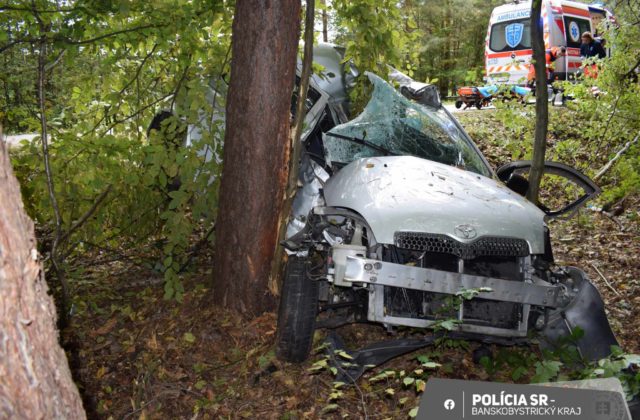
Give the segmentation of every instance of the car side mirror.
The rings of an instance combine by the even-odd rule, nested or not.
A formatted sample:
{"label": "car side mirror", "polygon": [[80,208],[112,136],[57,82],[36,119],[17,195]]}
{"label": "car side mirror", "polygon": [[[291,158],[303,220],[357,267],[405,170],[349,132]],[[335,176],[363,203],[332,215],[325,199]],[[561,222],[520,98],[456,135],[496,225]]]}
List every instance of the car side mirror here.
{"label": "car side mirror", "polygon": [[402,86],[400,89],[400,93],[407,98],[421,104],[437,108],[441,106],[438,90],[435,85],[421,85],[417,84],[415,85]]}
{"label": "car side mirror", "polygon": [[389,79],[395,82],[399,85],[399,90],[402,95],[409,99],[421,104],[437,108],[442,106],[439,94],[438,89],[435,85],[418,82],[393,67],[390,67]]}
{"label": "car side mirror", "polygon": [[[590,179],[579,171],[564,164],[556,162],[547,161],[544,163],[543,176],[544,183],[544,176],[549,175],[571,185],[568,189],[575,193],[575,197],[566,204],[556,209],[549,209],[543,203],[538,206],[546,213],[548,218],[563,217],[570,217],[590,199],[598,195],[601,191],[599,187]],[[502,166],[496,172],[498,177],[507,187],[521,195],[525,196],[529,186],[529,182],[527,177],[532,165],[530,161],[517,161]],[[558,182],[553,180],[549,183],[552,187],[557,186]]]}

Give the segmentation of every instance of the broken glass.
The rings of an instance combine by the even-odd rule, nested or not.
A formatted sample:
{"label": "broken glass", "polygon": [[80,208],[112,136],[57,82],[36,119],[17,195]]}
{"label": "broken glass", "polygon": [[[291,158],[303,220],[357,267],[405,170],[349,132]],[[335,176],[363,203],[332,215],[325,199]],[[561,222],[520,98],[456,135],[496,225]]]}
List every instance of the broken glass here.
{"label": "broken glass", "polygon": [[371,73],[367,74],[374,87],[372,97],[361,114],[351,121],[332,128],[323,138],[326,159],[330,163],[346,164],[360,158],[389,155],[410,155],[465,169],[486,176],[491,176],[491,172],[472,143],[442,107],[436,108],[414,103],[403,96],[381,78]]}

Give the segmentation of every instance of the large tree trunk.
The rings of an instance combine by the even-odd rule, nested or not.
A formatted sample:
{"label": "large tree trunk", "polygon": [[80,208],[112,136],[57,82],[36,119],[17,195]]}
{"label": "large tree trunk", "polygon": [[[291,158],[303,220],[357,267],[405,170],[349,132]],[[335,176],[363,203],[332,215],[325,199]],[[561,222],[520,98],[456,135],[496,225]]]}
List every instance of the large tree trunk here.
{"label": "large tree trunk", "polygon": [[0,139],[0,418],[43,419],[83,419],[85,415],[78,391],[72,379],[65,354],[58,342],[55,308],[44,279],[42,268],[37,256],[33,223],[24,212],[18,183],[12,172],[5,145]]}
{"label": "large tree trunk", "polygon": [[534,203],[538,203],[539,188],[543,174],[546,149],[546,139],[548,127],[548,102],[547,81],[543,25],[540,24],[542,0],[534,0],[532,4],[531,15],[531,33],[535,71],[536,91],[536,116],[533,149],[532,166],[530,171],[529,180],[530,184],[527,193],[527,198]]}
{"label": "large tree trunk", "polygon": [[275,306],[274,294],[277,290],[269,275],[278,233],[278,221],[282,206],[288,171],[289,135],[291,98],[295,77],[296,58],[300,25],[300,0],[281,0],[259,1],[238,0],[233,24],[231,78],[226,113],[226,127],[219,209],[218,213],[214,265],[215,274],[213,296],[214,302],[237,310],[249,316],[256,315]]}

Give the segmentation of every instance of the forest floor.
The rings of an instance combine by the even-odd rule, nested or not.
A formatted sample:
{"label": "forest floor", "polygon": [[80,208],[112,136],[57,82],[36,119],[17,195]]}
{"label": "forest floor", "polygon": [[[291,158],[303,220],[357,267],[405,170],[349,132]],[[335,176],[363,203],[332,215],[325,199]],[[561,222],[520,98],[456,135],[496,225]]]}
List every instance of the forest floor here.
{"label": "forest floor", "polygon": [[[88,272],[75,291],[75,312],[70,325],[62,334],[90,418],[263,418],[268,419],[321,418],[407,418],[417,403],[428,376],[513,382],[528,383],[535,373],[534,361],[541,359],[537,348],[493,348],[493,363],[474,364],[473,353],[480,345],[472,342],[454,342],[402,356],[368,372],[359,380],[356,387],[337,384],[330,370],[323,368],[323,353],[318,352],[302,365],[283,364],[274,357],[275,313],[266,313],[250,322],[208,303],[208,283],[212,276],[211,256],[205,251],[194,264],[195,271],[183,277],[186,292],[182,303],[163,300],[161,276],[144,269],[117,263]],[[603,296],[611,324],[625,353],[640,353],[640,236],[640,197],[630,197],[610,215],[584,208],[574,219],[551,222],[552,238],[556,260],[559,264],[579,266],[587,272]],[[457,115],[495,167],[511,159],[512,152],[485,140],[488,124],[497,124],[489,111]],[[349,344],[356,346],[390,338],[379,326],[342,327],[339,332]],[[322,344],[326,331],[316,333],[316,344]]]}

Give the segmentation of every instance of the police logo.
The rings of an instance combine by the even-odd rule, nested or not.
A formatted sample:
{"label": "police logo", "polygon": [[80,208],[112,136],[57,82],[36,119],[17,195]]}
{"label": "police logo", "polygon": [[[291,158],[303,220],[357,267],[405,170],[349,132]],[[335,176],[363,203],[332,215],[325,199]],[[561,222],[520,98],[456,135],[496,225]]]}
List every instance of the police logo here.
{"label": "police logo", "polygon": [[580,31],[577,22],[573,21],[572,21],[569,26],[569,34],[573,42],[578,42],[580,39]]}
{"label": "police logo", "polygon": [[521,42],[523,35],[524,29],[524,25],[520,23],[513,23],[505,27],[505,38],[506,42],[509,47],[514,48]]}

